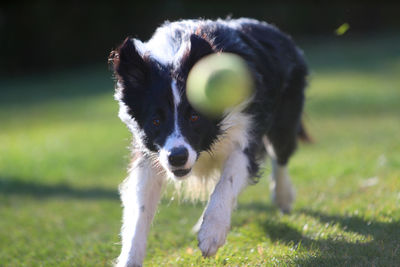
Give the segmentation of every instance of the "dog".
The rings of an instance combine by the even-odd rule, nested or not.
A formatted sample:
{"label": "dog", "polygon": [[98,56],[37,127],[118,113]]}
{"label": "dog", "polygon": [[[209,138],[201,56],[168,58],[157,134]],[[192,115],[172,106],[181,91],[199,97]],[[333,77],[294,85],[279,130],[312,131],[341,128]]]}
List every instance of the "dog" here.
{"label": "dog", "polygon": [[[119,116],[133,134],[132,159],[128,178],[119,186],[123,205],[122,248],[115,266],[141,266],[145,255],[147,235],[159,201],[165,181],[171,180],[184,185],[186,191],[197,197],[203,194],[200,188],[211,188],[208,203],[198,223],[198,245],[204,257],[213,256],[225,242],[230,225],[231,214],[239,194],[246,186],[257,181],[267,154],[272,162],[271,187],[273,200],[282,212],[290,212],[295,195],[287,170],[288,161],[295,149],[298,137],[308,139],[301,122],[307,74],[307,68],[302,51],[294,43],[290,37],[268,23],[248,18],[212,20],[184,20],[166,23],[159,28],[148,42],[128,37],[109,57],[116,81],[115,98],[119,104]],[[246,61],[254,82],[254,93],[239,105],[226,110],[220,118],[209,118],[193,108],[186,98],[185,90],[187,76],[193,65],[204,56],[224,52],[234,53]]]}

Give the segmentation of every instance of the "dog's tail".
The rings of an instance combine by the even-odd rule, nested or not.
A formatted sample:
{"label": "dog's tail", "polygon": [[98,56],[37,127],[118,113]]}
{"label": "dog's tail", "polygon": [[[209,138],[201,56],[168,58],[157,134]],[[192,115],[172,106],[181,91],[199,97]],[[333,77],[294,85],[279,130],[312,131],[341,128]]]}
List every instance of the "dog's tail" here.
{"label": "dog's tail", "polygon": [[298,132],[298,136],[299,140],[305,143],[313,143],[313,140],[311,136],[310,136],[305,128],[303,121],[300,124],[300,126]]}

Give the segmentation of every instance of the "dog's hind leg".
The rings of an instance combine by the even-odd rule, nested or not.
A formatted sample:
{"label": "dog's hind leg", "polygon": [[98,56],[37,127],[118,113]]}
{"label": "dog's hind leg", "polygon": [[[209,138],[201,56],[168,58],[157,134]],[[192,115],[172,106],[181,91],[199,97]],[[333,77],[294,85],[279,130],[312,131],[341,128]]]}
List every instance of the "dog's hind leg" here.
{"label": "dog's hind leg", "polygon": [[163,185],[165,179],[151,163],[149,159],[142,157],[134,161],[128,177],[120,187],[121,198],[124,207],[123,216],[123,225],[121,230],[122,246],[121,253],[117,260],[116,267],[141,266],[144,259],[147,240],[147,235],[158,204],[160,197]]}
{"label": "dog's hind leg", "polygon": [[239,194],[249,183],[248,159],[244,152],[239,147],[231,153],[226,162],[220,179],[210,197],[210,200],[204,213],[203,220],[198,235],[199,247],[205,257],[214,255],[217,251],[219,247],[225,243],[226,237],[230,227],[231,214]]}
{"label": "dog's hind leg", "polygon": [[291,76],[287,83],[286,87],[277,104],[274,114],[274,118],[264,140],[268,154],[271,158],[272,164],[272,181],[271,186],[273,199],[283,213],[290,212],[295,195],[288,173],[287,166],[290,158],[297,146],[297,139],[299,135],[304,135],[304,130],[301,126],[301,118],[304,102],[304,90],[306,83],[306,78],[307,70],[304,63],[301,59],[292,70]]}
{"label": "dog's hind leg", "polygon": [[272,199],[273,201],[279,208],[283,213],[289,213],[291,210],[293,202],[295,198],[295,191],[292,185],[288,172],[286,164],[279,164],[277,158],[273,145],[269,141],[265,135],[263,139],[267,152],[271,159],[272,169],[270,187]]}

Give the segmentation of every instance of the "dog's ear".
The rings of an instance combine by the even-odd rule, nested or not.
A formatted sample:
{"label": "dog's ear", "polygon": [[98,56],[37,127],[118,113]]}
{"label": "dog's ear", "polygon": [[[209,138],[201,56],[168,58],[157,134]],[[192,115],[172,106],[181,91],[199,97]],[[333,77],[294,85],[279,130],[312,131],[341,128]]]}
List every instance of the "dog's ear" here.
{"label": "dog's ear", "polygon": [[203,57],[210,54],[214,53],[214,50],[212,46],[207,40],[196,34],[192,34],[190,37],[190,50],[187,59],[186,65],[189,70],[193,67],[194,64]]}
{"label": "dog's ear", "polygon": [[212,45],[205,39],[200,36],[196,34],[192,34],[190,37],[190,42],[191,46],[190,55],[193,59],[198,59],[214,52]]}
{"label": "dog's ear", "polygon": [[109,57],[109,61],[118,81],[123,83],[124,87],[130,87],[139,88],[143,86],[146,81],[148,74],[149,69],[148,65],[142,57],[137,50],[133,39],[128,36],[119,48],[111,52]]}

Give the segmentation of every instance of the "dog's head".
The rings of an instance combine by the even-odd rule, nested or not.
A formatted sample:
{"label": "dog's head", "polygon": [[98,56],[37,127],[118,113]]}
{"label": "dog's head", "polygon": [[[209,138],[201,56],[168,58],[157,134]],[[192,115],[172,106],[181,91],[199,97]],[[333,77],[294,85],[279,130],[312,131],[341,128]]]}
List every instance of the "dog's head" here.
{"label": "dog's head", "polygon": [[213,52],[213,48],[207,41],[193,34],[188,41],[189,45],[179,52],[180,56],[167,63],[161,62],[138,40],[127,38],[119,48],[111,53],[110,58],[117,79],[116,98],[120,104],[119,116],[127,125],[134,135],[136,145],[148,155],[154,159],[173,177],[177,179],[182,179],[187,176],[195,163],[201,152],[209,150],[220,134],[219,119],[210,119],[196,111],[188,102],[186,96],[186,78],[191,67],[202,57]]}

